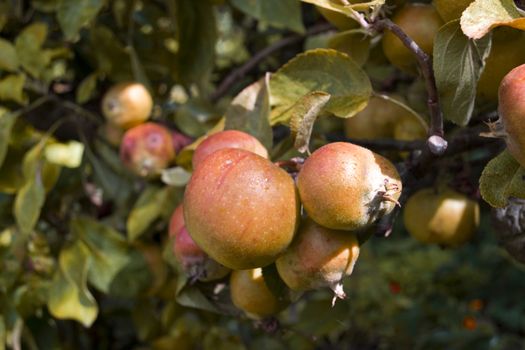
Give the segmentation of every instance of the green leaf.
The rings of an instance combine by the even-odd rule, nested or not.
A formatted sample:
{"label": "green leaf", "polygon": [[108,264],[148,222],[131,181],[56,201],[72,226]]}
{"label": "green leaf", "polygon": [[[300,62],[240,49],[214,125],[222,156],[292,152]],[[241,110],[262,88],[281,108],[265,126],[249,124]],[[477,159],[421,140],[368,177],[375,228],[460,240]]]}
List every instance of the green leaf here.
{"label": "green leaf", "polygon": [[45,141],[41,141],[26,153],[23,160],[23,166],[24,184],[21,189],[17,192],[14,205],[14,215],[17,223],[22,232],[27,233],[31,232],[36,224],[40,215],[41,210],[45,201],[45,189],[42,176],[43,163],[42,154]]}
{"label": "green leaf", "polygon": [[250,85],[240,92],[233,100],[225,114],[226,119],[225,130],[231,129],[243,131],[257,138],[266,148],[271,149],[273,138],[272,130],[269,121],[270,111],[269,73],[264,78]]}
{"label": "green leaf", "polygon": [[14,113],[11,113],[6,110],[0,109],[0,168],[1,168],[6,156],[10,137],[13,126],[18,116]]}
{"label": "green leaf", "polygon": [[104,26],[99,25],[92,27],[89,33],[89,46],[98,48],[86,53],[90,59],[97,68],[97,72],[108,74],[113,81],[124,81],[133,79],[130,59],[128,54],[117,36],[108,28]]}
{"label": "green leaf", "polygon": [[447,23],[441,27],[434,40],[434,58],[433,65],[440,98],[440,103],[445,118],[461,126],[467,125],[473,112],[476,95],[476,86],[484,65],[485,60],[490,52],[491,42],[490,36],[474,41],[465,36],[460,29],[458,20]]}
{"label": "green leaf", "polygon": [[54,164],[64,166],[70,168],[76,168],[80,166],[82,160],[84,149],[84,145],[77,141],[70,141],[67,143],[51,143],[46,145],[44,153],[47,161]]}
{"label": "green leaf", "polygon": [[484,169],[480,178],[480,193],[485,201],[494,207],[502,207],[506,206],[509,197],[525,198],[525,170],[519,164],[510,154],[506,149],[505,151],[490,161]]}
{"label": "green leaf", "polygon": [[177,187],[185,186],[189,181],[191,177],[191,173],[185,170],[184,168],[178,166],[163,170],[161,177],[162,182],[170,186],[179,186]]}
{"label": "green leaf", "polygon": [[26,79],[25,74],[12,74],[7,76],[0,80],[0,100],[9,100],[14,101],[20,104],[24,104],[27,102],[27,98],[24,93],[23,90]]}
{"label": "green leaf", "polygon": [[83,79],[81,83],[80,83],[76,92],[76,103],[82,104],[90,100],[94,95],[96,91],[97,80],[98,78],[98,74],[94,73]]}
{"label": "green leaf", "polygon": [[33,23],[24,29],[17,37],[15,41],[16,50],[21,66],[31,75],[36,78],[39,78],[51,61],[52,56],[49,51],[42,48],[48,33],[48,26],[43,23]]}
{"label": "green leaf", "polygon": [[5,321],[3,316],[1,314],[0,317],[0,350],[5,350],[5,345],[7,342],[7,333]]}
{"label": "green leaf", "polygon": [[217,31],[213,6],[210,0],[202,0],[198,1],[190,0],[177,0],[175,4],[174,20],[177,25],[177,37],[179,45],[176,62],[176,78],[184,85],[189,86],[193,83],[202,88],[208,82],[214,65],[215,59],[214,55],[217,38]]}
{"label": "green leaf", "polygon": [[331,97],[329,94],[322,92],[315,91],[306,95],[297,102],[288,112],[290,116],[290,127],[294,140],[294,147],[301,153],[309,152],[309,145],[312,132],[317,117],[322,109],[329,101]]}
{"label": "green leaf", "polygon": [[145,256],[137,249],[130,247],[128,251],[128,256],[129,258],[127,263],[118,273],[114,278],[111,284],[109,294],[128,298],[135,297],[141,293],[151,288],[154,281],[154,277],[152,274]]}
{"label": "green leaf", "polygon": [[16,221],[22,232],[27,233],[31,232],[36,224],[40,215],[41,210],[45,201],[45,190],[39,173],[31,180],[27,180],[21,189],[17,192],[14,207],[14,214]]}
{"label": "green leaf", "polygon": [[82,242],[78,241],[70,246],[62,249],[59,256],[59,268],[55,274],[49,292],[48,307],[51,314],[58,319],[72,319],[82,323],[86,327],[91,326],[95,320],[98,314],[98,307],[94,298],[87,288],[87,277],[91,261],[89,255],[89,251]]}
{"label": "green leaf", "polygon": [[271,118],[272,125],[279,119],[281,114],[294,105],[304,96],[311,92],[318,91],[330,94],[331,98],[323,109],[339,117],[346,118],[351,117],[366,107],[369,98],[372,92],[371,84],[365,72],[347,55],[334,50],[326,49],[314,49],[298,55],[282,67],[271,78],[271,91],[272,105],[277,107]]}
{"label": "green leaf", "polygon": [[116,276],[124,267],[129,261],[127,245],[122,235],[110,227],[106,225],[88,218],[78,218],[71,220],[70,224],[71,230],[85,245],[89,252],[91,259],[91,263],[88,274],[88,279],[91,284],[101,291],[106,293],[109,292],[111,284]]}
{"label": "green leaf", "polygon": [[327,43],[327,47],[345,53],[355,61],[358,65],[363,66],[368,59],[369,55],[371,37],[365,34],[360,30],[356,29],[343,32],[337,33],[330,38]]}
{"label": "green leaf", "polygon": [[304,33],[305,29],[302,22],[300,2],[299,0],[231,0],[232,5],[247,14],[261,21],[278,28],[287,28],[299,33]]}
{"label": "green leaf", "polygon": [[498,26],[507,26],[523,30],[525,30],[525,18],[520,14],[512,0],[475,0],[463,13],[460,20],[462,32],[471,39],[480,39],[492,29]]}
{"label": "green leaf", "polygon": [[17,53],[14,45],[10,42],[4,39],[0,38],[0,70],[15,71],[19,68],[19,63]]}
{"label": "green leaf", "polygon": [[168,189],[168,187],[160,188],[155,186],[151,186],[144,190],[132,209],[127,221],[127,231],[129,240],[133,241],[143,234],[150,226],[153,222],[161,216],[163,207],[167,201]]}
{"label": "green leaf", "polygon": [[94,19],[104,4],[104,0],[61,0],[57,13],[57,19],[67,41],[76,39],[80,29],[88,24]]}

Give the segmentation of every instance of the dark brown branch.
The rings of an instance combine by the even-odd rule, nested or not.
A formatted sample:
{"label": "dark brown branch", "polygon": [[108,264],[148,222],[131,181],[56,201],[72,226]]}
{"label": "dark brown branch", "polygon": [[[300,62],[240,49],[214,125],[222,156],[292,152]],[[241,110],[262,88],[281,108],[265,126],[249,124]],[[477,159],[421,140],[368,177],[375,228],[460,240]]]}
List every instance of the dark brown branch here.
{"label": "dark brown branch", "polygon": [[413,39],[408,36],[399,26],[386,17],[373,23],[373,28],[380,30],[387,29],[397,36],[408,49],[414,53],[422,72],[425,81],[428,94],[428,105],[431,119],[429,133],[429,137],[427,144],[430,150],[433,154],[440,155],[446,151],[447,143],[443,138],[444,134],[443,127],[443,119],[442,112],[439,105],[439,99],[432,63],[431,57],[422,50]]}
{"label": "dark brown branch", "polygon": [[241,66],[230,72],[224,79],[210,97],[211,101],[215,102],[228,93],[228,92],[235,83],[253,69],[257,67],[257,65],[269,56],[285,47],[299,43],[307,37],[313,35],[324,32],[333,28],[333,26],[327,23],[312,27],[303,34],[290,36],[278,41],[258,52],[251,58]]}

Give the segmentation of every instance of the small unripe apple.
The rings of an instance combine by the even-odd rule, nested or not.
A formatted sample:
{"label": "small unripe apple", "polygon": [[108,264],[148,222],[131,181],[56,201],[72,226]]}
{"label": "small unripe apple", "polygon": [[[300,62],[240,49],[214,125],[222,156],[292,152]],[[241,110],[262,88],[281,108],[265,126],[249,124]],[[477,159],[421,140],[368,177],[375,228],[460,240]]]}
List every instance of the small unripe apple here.
{"label": "small unripe apple", "polygon": [[439,191],[432,188],[426,188],[417,192],[409,198],[404,208],[403,219],[407,231],[416,239],[424,243],[434,243],[454,247],[463,244],[472,238],[479,225],[479,206],[477,202],[470,199],[466,196],[449,188]]}
{"label": "small unripe apple", "polygon": [[433,0],[433,4],[439,14],[444,21],[447,22],[460,18],[463,12],[474,0]]}
{"label": "small unripe apple", "polygon": [[138,175],[144,177],[149,177],[158,176],[162,170],[168,167],[175,157],[171,132],[166,128],[158,124],[152,123],[145,123],[127,130],[123,137],[120,148],[120,157],[125,166]]}
{"label": "small unripe apple", "polygon": [[195,150],[192,160],[193,169],[196,169],[199,164],[209,155],[221,149],[228,148],[234,148],[243,149],[254,153],[268,159],[268,152],[264,146],[253,136],[244,132],[236,130],[225,130],[208,136]]}
{"label": "small unripe apple", "polygon": [[[406,5],[397,12],[391,20],[396,24],[410,37],[414,40],[423,51],[430,55],[433,53],[433,48],[434,38],[440,28],[444,23],[440,16],[432,5],[417,3],[411,3]],[[386,31],[383,38],[383,49],[386,56],[393,65],[407,72],[414,72],[417,61],[415,56],[403,43],[399,38],[390,31]]]}
{"label": "small unripe apple", "polygon": [[226,276],[230,270],[212,259],[196,244],[189,234],[185,226],[183,214],[183,206],[179,205],[172,214],[169,226],[169,236],[173,238],[173,251],[175,258],[187,276],[193,279],[197,279],[203,281],[210,281],[220,279]]}
{"label": "small unripe apple", "polygon": [[298,202],[294,182],[288,174],[268,160],[254,153],[240,149],[226,148],[218,151],[203,160],[195,170],[186,188],[183,205],[186,226],[192,238],[209,256],[225,266],[234,269],[246,269],[270,265],[289,245],[295,232],[298,218]]}
{"label": "small unripe apple", "polygon": [[[344,128],[346,137],[356,139],[364,139],[393,138],[401,140],[413,140],[419,138],[424,138],[426,134],[425,126],[412,114],[404,108],[397,104],[384,98],[372,96],[369,101],[367,107],[353,117],[345,119],[344,124]],[[398,96],[391,96],[398,100],[403,100]]]}
{"label": "small unripe apple", "polygon": [[525,63],[510,71],[503,79],[499,87],[499,104],[498,109],[500,120],[508,150],[515,159],[519,162],[522,167],[525,167]]}
{"label": "small unripe apple", "polygon": [[400,195],[402,187],[400,176],[391,162],[385,158],[365,148],[350,143],[336,142],[325,145],[314,152],[305,162],[298,175],[297,184],[301,200],[306,211],[313,220],[322,226],[338,230],[357,230],[365,227],[392,211]]}
{"label": "small unripe apple", "polygon": [[516,29],[504,27],[494,29],[491,50],[486,60],[484,69],[477,84],[477,97],[486,102],[498,103],[498,88],[503,78],[507,74],[514,68],[525,63],[525,50],[522,48],[525,47],[525,32]]}
{"label": "small unripe apple", "polygon": [[153,107],[153,99],[145,86],[139,83],[129,82],[117,84],[107,91],[102,100],[102,111],[108,122],[124,129],[128,129],[144,122],[149,118]]}
{"label": "small unripe apple", "polygon": [[246,313],[250,318],[258,319],[274,315],[286,308],[288,302],[278,299],[269,289],[264,279],[261,267],[254,269],[233,271],[230,277],[230,288],[231,298],[234,305]]}
{"label": "small unripe apple", "polygon": [[321,226],[310,219],[305,219],[302,223],[290,247],[276,261],[276,266],[279,274],[288,287],[295,291],[304,291],[329,286],[340,299],[345,297],[342,285],[343,278],[351,274],[359,254],[359,245],[356,237],[352,232],[334,230]]}

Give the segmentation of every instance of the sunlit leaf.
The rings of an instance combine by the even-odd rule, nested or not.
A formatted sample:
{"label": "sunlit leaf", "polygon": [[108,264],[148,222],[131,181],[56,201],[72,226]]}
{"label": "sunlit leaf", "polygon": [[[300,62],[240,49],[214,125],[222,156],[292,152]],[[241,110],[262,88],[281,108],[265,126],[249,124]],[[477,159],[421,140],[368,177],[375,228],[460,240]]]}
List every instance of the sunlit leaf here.
{"label": "sunlit leaf", "polygon": [[463,13],[460,22],[463,33],[468,37],[472,39],[479,39],[486,35],[490,30],[498,26],[507,26],[523,30],[525,30],[525,18],[520,14],[512,0],[475,0]]}
{"label": "sunlit leaf", "polygon": [[87,288],[87,280],[88,272],[91,262],[88,250],[82,242],[78,241],[70,246],[62,249],[59,256],[59,268],[55,274],[49,292],[48,307],[51,314],[58,319],[72,319],[82,323],[85,327],[89,327],[95,320],[98,314],[98,307],[96,301]]}
{"label": "sunlit leaf", "polygon": [[76,38],[79,30],[93,20],[104,4],[104,0],[61,0],[57,13],[57,18],[64,35],[67,40],[72,40]]}
{"label": "sunlit leaf", "polygon": [[302,22],[301,9],[299,0],[253,0],[249,1],[243,0],[232,0],[230,3],[245,13],[263,22],[274,26],[278,28],[287,28],[302,34],[305,30]]}
{"label": "sunlit leaf", "polygon": [[67,143],[51,143],[46,145],[44,153],[47,161],[52,163],[70,168],[76,168],[80,166],[83,157],[84,147],[82,143],[75,141],[70,141]]}
{"label": "sunlit leaf", "polygon": [[272,142],[273,136],[271,127],[269,123],[270,109],[269,73],[264,78],[252,84],[244,89],[234,98],[225,114],[226,119],[225,130],[231,129],[243,131],[256,137],[269,150],[272,146]]}
{"label": "sunlit leaf", "polygon": [[441,27],[434,41],[434,58],[433,63],[440,99],[440,103],[445,118],[459,125],[467,125],[473,112],[476,95],[476,86],[484,65],[485,60],[490,52],[491,40],[489,36],[476,41],[470,39],[463,34],[459,26],[459,21],[455,20]]}
{"label": "sunlit leaf", "polygon": [[311,92],[318,91],[330,94],[331,98],[323,110],[330,112],[339,117],[346,118],[351,117],[365,108],[372,91],[371,84],[365,72],[347,55],[334,50],[326,49],[316,49],[300,54],[288,62],[273,75],[271,81],[271,102],[280,113],[276,112],[272,114],[271,124],[274,124],[276,120],[283,122],[280,115],[295,104],[304,96]]}
{"label": "sunlit leaf", "polygon": [[525,198],[525,171],[507,150],[499,155],[488,163],[482,173],[480,180],[480,191],[484,200],[494,207],[504,207],[507,203],[509,197]]}

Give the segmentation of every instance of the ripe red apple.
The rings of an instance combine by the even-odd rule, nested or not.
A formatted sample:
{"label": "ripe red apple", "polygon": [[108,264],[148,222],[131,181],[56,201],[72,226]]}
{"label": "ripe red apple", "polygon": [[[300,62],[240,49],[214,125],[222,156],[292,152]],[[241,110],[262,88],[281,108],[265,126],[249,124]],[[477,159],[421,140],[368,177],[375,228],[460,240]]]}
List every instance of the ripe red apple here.
{"label": "ripe red apple", "polygon": [[268,158],[268,152],[264,146],[253,136],[244,132],[235,130],[226,130],[208,136],[196,149],[193,155],[192,162],[193,169],[196,169],[199,164],[209,155],[220,149],[229,148],[234,148],[243,149],[257,154],[265,158]]}
{"label": "ripe red apple", "polygon": [[143,177],[150,177],[159,175],[162,170],[168,167],[175,157],[175,152],[173,146],[172,134],[167,128],[155,123],[144,123],[127,130],[122,140],[120,151],[120,156],[123,163],[136,174]]}
{"label": "ripe red apple", "polygon": [[200,247],[211,257],[225,266],[234,269],[246,269],[270,265],[282,253],[291,242],[296,229],[299,204],[293,180],[287,173],[268,160],[254,153],[240,149],[226,148],[218,151],[203,160],[195,170],[186,188],[183,205],[186,225],[191,236]]}
{"label": "ripe red apple", "polygon": [[402,185],[400,177],[394,165],[387,159],[365,148],[349,143],[338,142],[328,144],[316,150],[305,162],[298,175],[297,184],[302,203],[309,216],[316,222],[325,227],[340,230],[355,230],[363,228],[372,223],[382,216],[392,211],[401,193]]}

